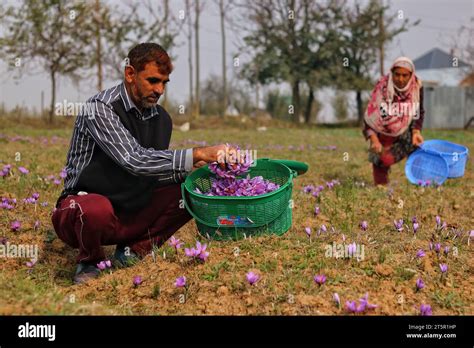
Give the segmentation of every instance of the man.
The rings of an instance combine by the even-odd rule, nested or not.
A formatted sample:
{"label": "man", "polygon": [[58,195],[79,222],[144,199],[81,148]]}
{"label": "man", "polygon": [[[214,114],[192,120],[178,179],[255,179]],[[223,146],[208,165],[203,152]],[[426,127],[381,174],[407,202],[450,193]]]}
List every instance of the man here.
{"label": "man", "polygon": [[226,150],[226,145],[178,150],[168,150],[172,129],[172,121],[165,109],[156,103],[164,91],[173,67],[167,52],[160,45],[153,43],[143,43],[134,47],[128,54],[128,64],[125,68],[123,82],[90,98],[76,120],[67,159],[65,185],[63,191],[58,199],[52,221],[58,237],[71,247],[79,249],[78,264],[74,279],[76,285],[99,275],[98,263],[106,258],[102,245],[117,245],[114,257],[119,264],[126,265],[131,261],[150,252],[154,246],[160,246],[192,217],[180,204],[181,197],[180,184],[191,170],[207,163],[217,161],[218,155]]}

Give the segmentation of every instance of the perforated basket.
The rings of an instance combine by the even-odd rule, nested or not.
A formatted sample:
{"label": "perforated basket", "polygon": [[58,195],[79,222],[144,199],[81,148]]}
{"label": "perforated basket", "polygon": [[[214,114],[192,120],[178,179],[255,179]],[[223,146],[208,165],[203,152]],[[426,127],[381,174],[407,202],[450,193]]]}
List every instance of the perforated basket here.
{"label": "perforated basket", "polygon": [[420,181],[424,183],[429,180],[433,183],[442,184],[448,177],[449,167],[448,169],[448,164],[442,156],[436,153],[426,151],[422,149],[418,149],[410,155],[407,161],[406,160],[405,171],[406,175],[409,181],[414,184],[418,184]]}
{"label": "perforated basket", "polygon": [[427,140],[420,146],[424,150],[430,152],[438,153],[440,155],[445,159],[448,164],[449,168],[448,178],[452,178],[461,177],[464,175],[466,162],[468,157],[468,148],[462,145],[457,144],[443,140]]}
{"label": "perforated basket", "polygon": [[244,236],[263,234],[284,234],[291,226],[292,214],[290,202],[293,185],[293,178],[297,176],[297,172],[277,160],[263,159],[258,159],[256,165],[250,168],[249,177],[261,176],[265,179],[280,185],[279,189],[263,195],[246,197],[208,196],[194,192],[197,187],[202,193],[210,190],[212,183],[211,179],[215,176],[206,166],[199,169],[190,174],[182,185],[182,196],[186,208],[196,221],[199,232],[205,237],[217,239],[238,239]]}

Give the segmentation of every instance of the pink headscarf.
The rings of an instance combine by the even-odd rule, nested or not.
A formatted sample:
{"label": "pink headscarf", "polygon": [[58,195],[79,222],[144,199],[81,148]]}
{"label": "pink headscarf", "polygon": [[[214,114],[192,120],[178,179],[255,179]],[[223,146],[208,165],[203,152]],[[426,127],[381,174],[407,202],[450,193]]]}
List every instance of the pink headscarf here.
{"label": "pink headscarf", "polygon": [[[364,119],[369,126],[377,132],[389,136],[395,137],[401,135],[407,130],[415,116],[419,115],[420,89],[422,85],[421,81],[415,76],[415,67],[412,61],[406,57],[398,57],[395,61],[390,69],[389,73],[381,78],[376,85],[372,93],[371,98],[368,104]],[[407,84],[404,88],[400,89],[393,83],[392,69],[399,67],[405,68],[411,72],[411,77]]]}

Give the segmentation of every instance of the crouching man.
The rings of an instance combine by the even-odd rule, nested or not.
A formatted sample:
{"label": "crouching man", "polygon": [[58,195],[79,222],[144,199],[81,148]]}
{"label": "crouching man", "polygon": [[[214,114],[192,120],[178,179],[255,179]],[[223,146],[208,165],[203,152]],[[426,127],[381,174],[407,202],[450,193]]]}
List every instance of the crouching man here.
{"label": "crouching man", "polygon": [[180,204],[181,197],[180,184],[193,169],[217,160],[218,154],[225,150],[225,145],[175,150],[168,149],[172,131],[172,121],[166,110],[156,103],[164,91],[173,67],[167,52],[160,45],[153,43],[143,43],[134,47],[128,54],[128,64],[125,68],[123,82],[90,98],[76,120],[66,162],[66,174],[64,188],[57,202],[52,221],[58,237],[71,247],[79,249],[74,283],[79,284],[99,275],[98,263],[105,259],[103,245],[117,245],[114,257],[115,261],[123,265],[150,252],[154,246],[160,246],[192,217]]}

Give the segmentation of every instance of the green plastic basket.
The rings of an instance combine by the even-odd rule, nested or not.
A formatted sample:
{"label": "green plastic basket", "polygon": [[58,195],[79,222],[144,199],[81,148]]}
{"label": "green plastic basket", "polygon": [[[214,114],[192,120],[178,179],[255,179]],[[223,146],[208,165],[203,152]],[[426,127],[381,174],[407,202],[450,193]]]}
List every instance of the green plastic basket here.
{"label": "green plastic basket", "polygon": [[290,202],[293,185],[293,180],[297,175],[305,172],[309,168],[306,164],[301,162],[281,160],[258,159],[256,165],[250,168],[248,173],[251,177],[260,176],[272,182],[280,185],[279,189],[263,195],[248,197],[206,196],[193,191],[197,188],[203,192],[209,191],[212,183],[210,178],[215,176],[206,166],[191,173],[182,185],[182,196],[186,208],[195,220],[200,234],[208,238],[219,240],[234,239],[265,234],[271,234],[282,235],[290,229],[292,221],[292,212]]}

